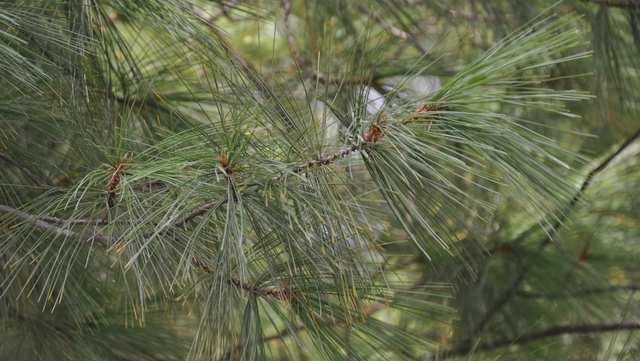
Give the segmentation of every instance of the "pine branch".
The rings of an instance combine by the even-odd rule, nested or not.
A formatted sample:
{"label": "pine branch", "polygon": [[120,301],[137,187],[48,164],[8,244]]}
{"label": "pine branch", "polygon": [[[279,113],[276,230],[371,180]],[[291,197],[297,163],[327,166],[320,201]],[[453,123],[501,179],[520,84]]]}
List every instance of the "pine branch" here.
{"label": "pine branch", "polygon": [[[362,135],[363,140],[356,143],[350,146],[339,150],[327,156],[322,156],[293,167],[290,172],[296,174],[303,173],[313,168],[330,165],[356,152],[363,151],[368,146],[378,141],[382,136],[381,130],[377,125],[373,125],[371,130]],[[197,206],[190,212],[172,224],[174,227],[181,228],[209,210],[218,208],[227,202],[226,198],[218,200],[205,202]],[[109,224],[107,219],[65,219],[49,216],[38,217],[30,215],[30,216],[49,223],[71,225],[84,225],[88,224],[103,225]],[[447,109],[447,106],[424,103],[416,111],[407,116],[407,118],[398,122],[401,124],[406,125],[419,120],[426,114],[436,112]],[[119,183],[119,173],[124,171],[119,163],[114,169],[108,183],[107,192],[110,195],[114,193]],[[271,178],[271,181],[278,181],[284,179],[288,173],[284,172]],[[147,188],[147,185],[155,186],[158,182],[153,181],[144,183],[143,188]],[[226,164],[223,168],[227,168]]]}
{"label": "pine branch", "polygon": [[295,37],[291,26],[290,19],[292,7],[290,0],[282,0],[281,4],[283,9],[283,21],[284,29],[283,29],[286,39],[288,48],[293,60],[302,71],[304,76],[323,84],[345,85],[363,85],[376,84],[383,77],[378,75],[357,77],[357,76],[346,78],[332,78],[311,69],[306,70],[309,66],[308,62],[302,58],[300,49],[296,44]]}
{"label": "pine branch", "polygon": [[[307,328],[303,325],[299,325],[299,326],[291,328],[285,328],[280,332],[272,335],[266,336],[262,338],[262,342],[265,343],[276,340],[279,340],[289,336],[293,333],[303,331]],[[362,316],[366,318],[372,316],[379,311],[389,307],[387,303],[377,302],[367,306],[362,312]],[[344,322],[334,319],[331,325],[336,326],[341,324]],[[236,347],[240,349],[240,346]]]}
{"label": "pine branch", "polygon": [[[618,156],[633,143],[640,138],[640,129],[638,129],[629,137],[610,155],[601,162],[587,174],[581,185],[561,214],[549,230],[546,237],[539,244],[538,251],[544,250],[547,246],[551,244],[565,222],[597,175],[606,169],[612,162]],[[471,339],[483,331],[489,323],[512,298],[517,292],[533,265],[530,263],[523,268],[509,287],[472,330]]]}
{"label": "pine branch", "polygon": [[[329,165],[334,163],[338,160],[346,157],[350,155],[355,152],[361,151],[368,144],[365,142],[360,142],[355,144],[350,147],[342,149],[328,156],[323,156],[316,159],[311,160],[303,164],[297,166],[292,169],[292,172],[296,174],[302,173],[312,168],[322,166]],[[280,180],[283,178],[285,174],[281,174],[272,178],[273,181]]]}
{"label": "pine branch", "polygon": [[36,185],[43,186],[48,183],[32,172],[25,166],[12,158],[6,154],[0,152],[0,159],[6,163],[18,169],[26,176]]}
{"label": "pine branch", "polygon": [[216,13],[210,14],[196,5],[197,4],[192,4],[192,10],[196,15],[199,18],[206,22],[210,26],[214,26],[216,21],[221,17],[225,17],[229,19],[229,20],[233,20],[230,15],[230,10],[234,9],[240,2],[240,0],[232,0],[227,2],[220,4],[220,9]]}
{"label": "pine branch", "polygon": [[56,217],[48,216],[42,216],[37,218],[43,221],[51,224],[60,225],[106,225],[110,222],[106,219],[93,219],[75,218],[71,218],[65,219]]}
{"label": "pine branch", "polygon": [[515,294],[519,297],[531,299],[537,299],[556,300],[568,298],[573,298],[585,296],[589,296],[606,293],[621,292],[633,292],[640,291],[640,285],[628,285],[626,286],[613,286],[601,288],[597,288],[580,290],[563,293],[539,293],[523,291],[519,291]]}
{"label": "pine branch", "polygon": [[290,0],[282,0],[282,4],[284,15],[283,21],[284,25],[284,30],[286,37],[288,47],[291,55],[294,61],[301,67],[303,66],[303,62],[300,54],[300,51],[295,42],[295,38],[292,31],[290,21],[290,17],[292,8]]}
{"label": "pine branch", "polygon": [[640,329],[640,322],[636,321],[629,321],[620,323],[600,324],[562,325],[548,328],[540,331],[534,332],[517,337],[510,338],[494,341],[485,342],[475,345],[468,344],[440,352],[438,354],[424,358],[425,361],[433,361],[468,355],[477,352],[485,352],[516,345],[522,345],[548,338],[564,335],[595,334],[600,333],[630,331]]}
{"label": "pine branch", "polygon": [[179,228],[184,227],[188,223],[195,219],[197,217],[204,214],[210,210],[215,209],[223,205],[227,202],[226,198],[215,201],[207,202],[202,204],[197,207],[188,214],[172,225]]}
{"label": "pine branch", "polygon": [[0,205],[0,212],[10,214],[22,220],[33,223],[37,228],[54,233],[57,236],[61,236],[67,238],[75,238],[80,240],[85,243],[92,243],[96,241],[100,244],[106,246],[109,244],[110,238],[99,234],[94,234],[87,236],[71,230],[54,225],[43,220],[38,217],[5,205]]}
{"label": "pine branch", "polygon": [[230,283],[239,289],[243,290],[249,293],[266,298],[271,298],[280,301],[290,301],[295,297],[295,293],[292,288],[288,287],[272,288],[259,288],[246,283],[244,283],[236,279],[232,279]]}
{"label": "pine branch", "polygon": [[362,5],[357,6],[360,12],[370,17],[384,30],[388,33],[395,37],[404,41],[407,41],[422,55],[427,57],[428,51],[421,45],[416,36],[409,31],[400,29],[396,27],[392,24],[387,23],[387,21],[379,15],[370,11],[366,6]]}
{"label": "pine branch", "polygon": [[640,0],[582,0],[589,2],[597,4],[602,6],[619,8],[640,9]]}
{"label": "pine branch", "polygon": [[[259,288],[236,279],[231,279],[229,284],[239,289],[251,294],[266,298],[272,298],[279,301],[290,301],[295,297],[295,293],[290,287],[272,288]],[[202,271],[209,274],[215,272],[212,268],[194,256],[191,261],[193,265]]]}
{"label": "pine branch", "polygon": [[[0,213],[8,213],[20,219],[33,223],[37,228],[51,232],[59,236],[81,240],[86,243],[90,243],[97,240],[100,246],[108,247],[114,240],[110,237],[95,233],[85,239],[85,236],[77,232],[57,226],[44,220],[44,218],[56,223],[65,224],[73,222],[76,224],[97,224],[94,222],[107,222],[82,219],[62,219],[54,217],[38,217],[8,206],[0,204]],[[258,288],[234,279],[229,283],[244,291],[264,297],[268,297],[283,301],[292,299],[293,295],[293,291],[289,288]],[[225,202],[218,201],[209,203],[198,208],[187,217],[196,217],[197,215],[205,213],[209,209],[216,208],[225,203]],[[201,270],[207,273],[213,273],[212,269],[197,258],[192,258],[192,264]],[[185,224],[186,218],[173,224],[178,228]]]}

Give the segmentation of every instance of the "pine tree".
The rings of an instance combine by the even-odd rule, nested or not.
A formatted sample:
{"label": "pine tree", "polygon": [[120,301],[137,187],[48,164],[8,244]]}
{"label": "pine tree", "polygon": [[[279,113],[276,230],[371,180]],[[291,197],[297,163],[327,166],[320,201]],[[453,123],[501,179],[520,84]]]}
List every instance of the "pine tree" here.
{"label": "pine tree", "polygon": [[454,0],[298,1],[110,0],[22,0],[0,3],[0,360],[440,360],[447,359],[568,360],[633,360],[640,354],[635,331],[640,329],[638,248],[640,217],[640,2],[635,0],[511,1]]}

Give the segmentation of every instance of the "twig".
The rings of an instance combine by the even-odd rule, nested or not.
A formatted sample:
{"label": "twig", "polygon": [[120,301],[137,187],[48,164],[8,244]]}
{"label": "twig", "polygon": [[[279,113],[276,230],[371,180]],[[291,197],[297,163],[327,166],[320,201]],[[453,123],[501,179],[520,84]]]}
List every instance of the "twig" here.
{"label": "twig", "polygon": [[361,85],[378,84],[378,81],[383,77],[379,75],[365,76],[355,76],[347,78],[333,78],[313,70],[304,71],[305,68],[308,68],[308,62],[302,58],[300,49],[296,44],[294,33],[291,27],[290,19],[292,7],[290,0],[282,0],[282,6],[284,14],[283,19],[284,34],[285,34],[289,51],[292,57],[299,69],[302,69],[305,76],[323,84],[346,85]]}
{"label": "twig", "polygon": [[216,201],[208,202],[202,204],[197,207],[187,215],[182,218],[174,223],[173,226],[180,228],[190,222],[197,217],[203,214],[212,209],[216,209],[226,203],[228,199],[224,198]]}
{"label": "twig", "polygon": [[[7,213],[25,221],[34,223],[36,227],[66,238],[72,238],[81,239],[85,237],[77,232],[59,227],[44,220],[38,217],[8,206],[0,204],[0,213]],[[269,297],[283,301],[291,299],[294,295],[293,291],[289,288],[258,288],[234,279],[230,283],[240,289],[265,297]],[[96,233],[85,239],[84,242],[90,243],[95,240],[102,246],[108,246],[112,238]],[[213,273],[212,269],[197,258],[192,258],[192,264],[206,273]],[[65,223],[73,220],[65,220],[53,217],[45,217],[54,221]],[[84,224],[92,224],[87,222],[87,220],[75,220]],[[210,204],[220,205],[225,202],[214,202]],[[199,207],[203,214],[205,212],[204,207]]]}
{"label": "twig", "polygon": [[416,36],[410,32],[396,27],[393,25],[386,22],[382,17],[375,13],[371,12],[363,4],[358,6],[359,11],[365,15],[369,16],[378,23],[383,30],[392,35],[402,40],[407,41],[420,53],[426,56],[428,52],[420,43]]}
{"label": "twig", "polygon": [[[228,283],[239,289],[258,296],[275,299],[281,301],[291,301],[295,296],[295,292],[290,287],[272,288],[259,288],[236,279],[231,279]],[[196,257],[192,257],[192,263],[193,265],[206,273],[212,273],[215,271],[209,266]]]}
{"label": "twig", "polygon": [[270,288],[259,288],[246,283],[244,283],[236,279],[232,279],[231,283],[239,289],[241,289],[249,293],[268,298],[272,298],[281,301],[290,301],[295,297],[295,293],[290,287]]}
{"label": "twig", "polygon": [[300,51],[295,42],[295,38],[292,31],[290,21],[290,17],[292,8],[290,0],[282,0],[282,5],[284,13],[283,19],[284,31],[286,36],[287,42],[288,47],[292,57],[299,67],[303,67],[303,62]]}
{"label": "twig", "polygon": [[37,218],[48,223],[58,225],[89,225],[87,224],[96,225],[106,225],[110,222],[106,219],[95,219],[73,218],[65,219],[56,217],[48,216],[41,216]]}
{"label": "twig", "polygon": [[476,345],[465,344],[465,345],[440,352],[435,355],[424,358],[425,361],[433,361],[456,357],[464,356],[474,352],[484,352],[515,345],[522,345],[543,339],[562,335],[577,334],[588,334],[637,330],[640,329],[640,322],[636,321],[629,321],[620,323],[600,324],[561,325],[534,332],[517,337],[480,343]]}
{"label": "twig", "polygon": [[[590,185],[595,177],[609,166],[614,159],[633,143],[640,138],[640,129],[639,129],[628,138],[610,155],[605,159],[596,167],[587,174],[580,187],[571,199],[556,221],[551,227],[546,236],[539,244],[539,251],[541,251],[551,244],[565,222]],[[487,312],[474,328],[471,333],[472,338],[484,330],[487,325],[497,314],[514,296],[533,265],[530,263],[524,266],[522,270],[508,288],[493,306]]]}
{"label": "twig", "polygon": [[640,0],[582,0],[584,1],[594,3],[602,6],[611,7],[623,8],[640,9]]}
{"label": "twig", "polygon": [[[284,329],[280,332],[275,334],[263,337],[261,341],[264,343],[284,338],[294,333],[305,330],[307,326],[301,325],[298,326]],[[369,317],[373,315],[377,312],[390,306],[387,303],[377,302],[367,306],[362,312],[363,317]],[[342,323],[342,322],[338,320],[334,320],[331,325],[338,325]],[[236,348],[237,349],[241,348],[239,344]]]}
{"label": "twig", "polygon": [[83,239],[83,242],[92,243],[90,242],[96,241],[103,245],[107,245],[112,238],[98,234],[94,234],[87,237],[69,229],[62,228],[47,222],[35,216],[11,207],[4,205],[0,205],[0,212],[4,213],[8,213],[22,220],[33,223],[36,227],[53,233],[57,236],[61,236],[67,238],[78,238]]}
{"label": "twig", "polygon": [[633,292],[640,291],[640,286],[636,285],[628,285],[626,286],[612,286],[608,287],[579,290],[571,292],[559,293],[538,293],[523,291],[517,291],[515,296],[531,299],[541,299],[554,300],[579,297],[612,292],[625,292],[623,291]]}
{"label": "twig", "polygon": [[220,18],[224,16],[231,20],[229,9],[232,9],[241,1],[237,0],[233,0],[226,3],[222,3],[220,10],[215,13],[210,14],[194,4],[192,4],[192,8],[191,10],[197,17],[205,22],[210,26],[214,26],[215,22]]}
{"label": "twig", "polygon": [[[359,151],[363,149],[367,143],[363,142],[359,142],[349,147],[342,149],[328,156],[322,156],[316,159],[311,160],[303,164],[294,167],[290,172],[297,174],[302,173],[311,168],[332,164],[338,160],[346,157],[350,155],[355,152]],[[281,174],[272,178],[272,180],[278,180],[282,178],[285,174]]]}
{"label": "twig", "polygon": [[46,185],[46,183],[43,179],[36,175],[32,172],[25,166],[5,154],[0,152],[0,159],[6,163],[18,169],[34,183],[34,184],[39,186]]}

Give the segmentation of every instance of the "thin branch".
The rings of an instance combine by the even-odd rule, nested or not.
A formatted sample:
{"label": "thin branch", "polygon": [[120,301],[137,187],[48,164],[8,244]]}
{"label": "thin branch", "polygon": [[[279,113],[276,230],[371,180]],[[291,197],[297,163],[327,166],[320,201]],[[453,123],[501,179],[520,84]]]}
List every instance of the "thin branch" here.
{"label": "thin branch", "polygon": [[240,1],[238,0],[234,0],[221,4],[220,10],[215,13],[211,14],[199,7],[192,3],[192,11],[197,17],[205,22],[210,26],[214,26],[216,21],[221,17],[225,17],[229,19],[229,20],[233,20],[230,15],[230,10],[234,10]]}
{"label": "thin branch", "polygon": [[[312,168],[329,165],[356,152],[362,151],[369,145],[376,142],[371,142],[362,140],[348,147],[339,150],[327,156],[321,156],[317,158],[296,166],[292,168],[290,172],[296,174],[302,173]],[[207,202],[198,206],[190,213],[174,224],[177,227],[182,227],[204,213],[213,208],[217,208],[226,202],[226,198],[217,201]],[[422,105],[408,116],[406,120],[400,121],[400,124],[406,125],[421,119],[425,114],[438,112],[449,109],[445,105],[439,104],[427,104]],[[288,173],[284,172],[270,178],[272,182],[284,179]]]}
{"label": "thin branch", "polygon": [[[565,222],[597,175],[606,169],[612,162],[618,156],[633,143],[640,138],[640,129],[638,129],[629,137],[611,154],[587,174],[581,185],[570,201],[547,233],[547,236],[540,242],[539,251],[541,251],[551,244]],[[530,263],[524,266],[513,282],[493,306],[487,312],[474,328],[471,333],[472,338],[484,330],[489,323],[498,313],[512,298],[520,287],[522,283],[533,266],[534,265]]]}
{"label": "thin branch", "polygon": [[48,183],[32,172],[25,166],[12,158],[6,154],[0,152],[0,159],[6,163],[18,169],[26,176],[36,185],[41,186]]}
{"label": "thin branch", "polygon": [[384,30],[391,35],[404,41],[409,41],[412,46],[422,54],[426,54],[427,52],[425,48],[419,43],[414,35],[391,24],[389,24],[386,20],[376,13],[372,12],[365,6],[360,4],[357,7],[360,12],[365,15],[371,18]]}
{"label": "thin branch", "polygon": [[71,230],[54,225],[43,220],[38,217],[19,210],[5,205],[0,205],[0,213],[7,213],[12,215],[15,217],[24,221],[33,223],[37,228],[54,233],[57,236],[61,236],[67,238],[75,238],[80,239],[84,242],[91,243],[95,240],[102,245],[107,245],[112,238],[98,234],[94,234],[87,236]]}
{"label": "thin branch", "polygon": [[67,219],[49,216],[41,216],[37,218],[45,222],[56,225],[106,225],[110,222],[106,219],[95,219],[73,218],[69,218]]}
{"label": "thin branch", "polygon": [[290,17],[292,8],[290,0],[282,0],[282,5],[284,14],[283,19],[284,30],[286,37],[288,47],[292,57],[299,67],[303,67],[303,62],[300,51],[295,42],[295,38],[292,31],[290,21]]}
{"label": "thin branch", "polygon": [[288,287],[272,288],[259,288],[246,283],[244,283],[236,279],[232,279],[230,283],[238,288],[252,294],[267,298],[272,298],[281,301],[291,301],[296,295],[292,288]]}
{"label": "thin branch", "polygon": [[290,21],[292,6],[290,0],[282,0],[283,16],[283,30],[286,38],[289,51],[293,59],[296,64],[306,77],[324,84],[347,85],[362,85],[375,84],[381,77],[376,75],[372,76],[357,76],[346,78],[333,78],[313,70],[304,71],[304,69],[308,68],[308,62],[302,58],[300,49],[296,44],[294,33]]}
{"label": "thin branch", "polygon": [[476,345],[471,345],[467,344],[462,346],[442,351],[435,355],[424,358],[425,361],[432,361],[463,356],[476,352],[483,352],[492,351],[496,349],[518,345],[522,345],[543,339],[565,335],[590,334],[594,334],[610,332],[616,332],[636,330],[640,329],[640,322],[636,321],[629,321],[620,323],[600,324],[561,325],[534,332],[517,337],[504,339],[495,341],[484,342]]}
{"label": "thin branch", "polygon": [[[33,223],[36,227],[66,238],[84,239],[84,242],[90,243],[96,240],[102,246],[108,246],[111,242],[112,238],[96,233],[86,238],[78,232],[56,226],[38,217],[8,206],[0,204],[0,213],[7,213],[12,215],[19,219]],[[294,294],[290,288],[258,288],[234,279],[230,283],[236,287],[245,291],[265,297],[269,297],[280,300],[290,300]],[[192,258],[192,264],[206,273],[213,273],[212,269],[197,258]],[[68,222],[71,220],[65,220],[53,217],[45,217],[58,222]],[[210,203],[212,208],[216,207],[224,203],[219,201]],[[197,211],[206,212],[205,207],[200,207]],[[86,220],[76,220],[86,224],[93,224],[91,223],[84,223]],[[184,224],[183,220],[175,224]],[[190,216],[196,217],[193,212]]]}
{"label": "thin branch", "polygon": [[[231,279],[228,283],[241,290],[259,296],[267,298],[272,298],[281,301],[291,301],[295,296],[295,292],[291,287],[269,288],[259,288],[236,279]],[[193,265],[204,272],[209,274],[215,272],[212,268],[194,256],[191,261]]]}
{"label": "thin branch", "polygon": [[[342,149],[328,156],[322,156],[316,159],[311,160],[303,164],[294,167],[290,172],[297,174],[302,173],[311,168],[323,166],[335,163],[338,160],[346,157],[350,155],[355,152],[361,151],[369,143],[363,142],[359,142],[349,147]],[[279,180],[283,178],[285,174],[281,174],[272,178],[272,180]]]}
{"label": "thin branch", "polygon": [[[363,135],[363,140],[329,155],[320,157],[294,167],[290,172],[297,174],[302,173],[311,168],[333,164],[338,160],[346,157],[356,152],[363,151],[369,145],[376,142],[382,137],[382,133],[380,133],[375,137],[371,137],[371,132],[377,131],[381,132],[381,129],[375,124],[370,132]],[[426,113],[433,114],[442,111],[447,110],[447,106],[435,104],[426,103],[421,105],[418,109],[407,116],[407,118],[398,122],[398,124],[405,125],[411,124],[423,118]],[[272,180],[280,180],[287,174],[285,173],[272,177]],[[367,136],[369,133],[369,139]]]}
{"label": "thin branch", "polygon": [[[282,339],[298,332],[303,331],[307,329],[307,327],[303,325],[298,326],[289,328],[286,328],[279,332],[275,334],[263,337],[261,341],[264,343]],[[389,307],[389,304],[380,302],[377,302],[366,306],[362,312],[362,316],[366,318],[372,316],[379,311],[388,307]],[[331,324],[331,326],[336,326],[341,324],[344,322],[334,319]],[[237,345],[235,349],[240,349],[241,345]]]}
{"label": "thin branch", "polygon": [[216,209],[221,206],[227,202],[227,197],[216,201],[207,202],[200,205],[193,210],[187,215],[183,217],[179,220],[173,223],[173,226],[180,228],[183,227],[197,217],[207,212],[212,209]]}
{"label": "thin branch", "polygon": [[610,7],[623,8],[640,9],[640,0],[582,0],[589,2],[597,4],[603,6]]}
{"label": "thin branch", "polygon": [[537,299],[556,300],[568,298],[573,298],[585,296],[590,296],[604,293],[623,292],[633,292],[640,291],[640,285],[628,285],[626,286],[613,286],[601,288],[586,289],[562,293],[539,293],[523,291],[517,291],[516,294],[518,297],[532,299]]}

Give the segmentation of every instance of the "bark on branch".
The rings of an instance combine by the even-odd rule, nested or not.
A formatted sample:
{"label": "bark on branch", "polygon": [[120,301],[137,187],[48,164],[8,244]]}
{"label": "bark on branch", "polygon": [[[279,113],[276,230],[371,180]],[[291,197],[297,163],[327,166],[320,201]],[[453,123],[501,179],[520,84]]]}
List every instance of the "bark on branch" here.
{"label": "bark on branch", "polygon": [[66,238],[74,238],[82,240],[84,242],[91,243],[95,241],[102,245],[108,245],[111,239],[109,237],[99,234],[84,235],[66,228],[63,228],[54,224],[47,222],[40,218],[31,214],[19,210],[5,205],[0,205],[0,213],[7,213],[12,215],[18,219],[28,222],[33,223],[35,227],[53,233],[54,235]]}

